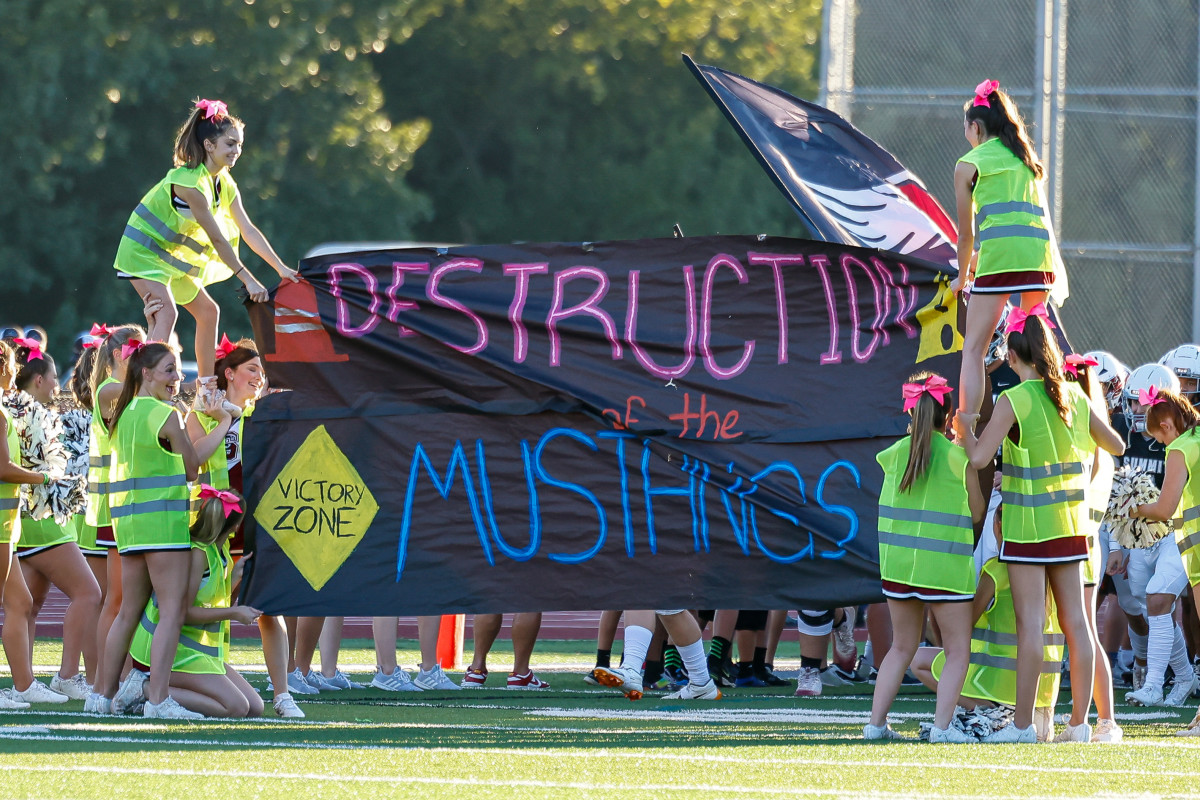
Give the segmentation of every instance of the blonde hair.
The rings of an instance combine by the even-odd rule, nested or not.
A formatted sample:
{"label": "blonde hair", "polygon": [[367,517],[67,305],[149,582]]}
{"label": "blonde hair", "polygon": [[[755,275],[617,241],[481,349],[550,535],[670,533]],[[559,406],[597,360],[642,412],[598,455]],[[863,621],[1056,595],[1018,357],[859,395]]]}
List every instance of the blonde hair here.
{"label": "blonde hair", "polygon": [[241,503],[241,510],[235,510],[226,517],[224,513],[224,505],[219,497],[209,497],[201,500],[190,528],[191,541],[198,544],[211,545],[218,541],[222,536],[232,532],[242,521],[245,515],[245,500],[235,489],[222,490],[236,495]]}

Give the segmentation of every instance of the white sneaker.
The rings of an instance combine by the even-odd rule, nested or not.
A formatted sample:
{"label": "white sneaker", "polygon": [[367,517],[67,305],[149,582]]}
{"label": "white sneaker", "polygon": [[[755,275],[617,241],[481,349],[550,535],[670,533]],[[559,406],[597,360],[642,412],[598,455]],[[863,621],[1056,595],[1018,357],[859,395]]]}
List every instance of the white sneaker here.
{"label": "white sneaker", "polygon": [[65,695],[52,690],[41,682],[34,680],[26,690],[20,691],[13,689],[12,699],[19,702],[32,703],[44,703],[59,704],[67,702],[69,698]]}
{"label": "white sneaker", "polygon": [[1161,685],[1157,686],[1145,684],[1138,690],[1126,693],[1125,700],[1129,704],[1137,706],[1158,706],[1163,705],[1163,691]]}
{"label": "white sneaker", "polygon": [[361,688],[358,684],[351,681],[340,669],[336,669],[334,676],[329,677],[318,671],[311,671],[303,677],[307,683],[320,691],[339,691],[343,690]]}
{"label": "white sneaker", "polygon": [[1200,709],[1198,709],[1193,719],[1185,730],[1176,732],[1175,736],[1200,736]]}
{"label": "white sneaker", "polygon": [[905,738],[893,729],[886,723],[882,726],[875,726],[868,723],[863,729],[863,738],[866,740],[901,740]]}
{"label": "white sneaker", "polygon": [[0,692],[0,711],[19,710],[29,709],[30,703],[13,699],[11,695],[11,690],[4,690]]}
{"label": "white sneaker", "polygon": [[1187,700],[1196,687],[1197,681],[1194,675],[1190,673],[1186,673],[1183,679],[1177,678],[1173,687],[1166,697],[1163,702],[1164,705],[1174,707],[1182,706]]}
{"label": "white sneaker", "polygon": [[50,686],[52,690],[64,695],[73,700],[85,700],[92,691],[92,686],[88,684],[82,673],[78,673],[70,678],[66,679],[62,678],[56,673],[51,679]]}
{"label": "white sneaker", "polygon": [[282,718],[304,718],[305,714],[298,706],[290,693],[283,693],[274,699],[273,704],[273,708],[276,714]]}
{"label": "white sneaker", "polygon": [[843,607],[844,616],[842,623],[833,628],[833,635],[835,659],[839,666],[850,672],[854,671],[858,655],[857,645],[854,638],[854,627],[856,616],[856,609],[851,606]]}
{"label": "white sneaker", "polygon": [[1096,743],[1120,743],[1123,739],[1123,730],[1111,719],[1099,719],[1092,732],[1091,742]]}
{"label": "white sneaker", "polygon": [[419,671],[417,676],[414,680],[414,684],[422,690],[435,691],[447,690],[452,691],[459,691],[461,687],[449,679],[439,665],[435,665],[430,671]]}
{"label": "white sneaker", "polygon": [[169,696],[165,700],[157,704],[146,701],[144,705],[143,714],[145,718],[190,720],[203,719],[203,715],[185,708]]}
{"label": "white sneaker", "polygon": [[631,701],[641,700],[643,693],[643,676],[641,672],[634,669],[621,666],[622,667],[595,667],[592,674],[599,684],[606,687],[619,689]]}
{"label": "white sneaker", "polygon": [[711,676],[706,683],[698,684],[690,682],[681,688],[677,692],[666,695],[663,699],[668,700],[721,700],[722,694]]}
{"label": "white sneaker", "polygon": [[370,685],[371,687],[392,692],[420,692],[421,688],[415,685],[410,675],[404,670],[397,667],[392,674],[385,674],[381,668],[377,667],[377,671]]}
{"label": "white sneaker", "polygon": [[1059,734],[1053,738],[1053,742],[1058,743],[1079,742],[1086,743],[1092,741],[1092,730],[1091,725],[1086,722],[1075,726],[1067,724]]}
{"label": "white sneaker", "polygon": [[1135,658],[1131,671],[1131,680],[1132,686],[1135,691],[1143,688],[1147,670],[1147,664],[1138,662]]}
{"label": "white sneaker", "polygon": [[112,715],[112,709],[111,700],[96,692],[91,692],[84,702],[84,713],[90,713],[108,715]]}
{"label": "white sneaker", "polygon": [[978,743],[978,740],[951,725],[951,726],[945,729],[940,729],[935,726],[930,729],[929,738],[930,743],[937,744],[941,744],[945,743],[952,744],[971,744]]}
{"label": "white sneaker", "polygon": [[1018,743],[1025,744],[1036,743],[1037,739],[1036,725],[1030,724],[1026,729],[1019,728],[1014,724],[1010,724],[986,737],[982,741],[989,744]]}
{"label": "white sneaker", "polygon": [[146,697],[144,691],[145,683],[148,679],[148,674],[133,667],[128,674],[126,678],[120,685],[112,701],[112,713],[121,715],[138,713],[138,707],[146,703]]}
{"label": "white sneaker", "polygon": [[805,667],[801,669],[797,679],[797,688],[794,693],[795,697],[816,696],[820,696],[822,692],[822,681],[821,672],[818,668],[812,667]]}
{"label": "white sneaker", "polygon": [[[287,674],[287,693],[294,695],[298,694],[305,695],[311,695],[318,694],[318,690],[307,683],[304,678],[303,674],[298,667]],[[268,681],[267,691],[274,691],[273,681]]]}

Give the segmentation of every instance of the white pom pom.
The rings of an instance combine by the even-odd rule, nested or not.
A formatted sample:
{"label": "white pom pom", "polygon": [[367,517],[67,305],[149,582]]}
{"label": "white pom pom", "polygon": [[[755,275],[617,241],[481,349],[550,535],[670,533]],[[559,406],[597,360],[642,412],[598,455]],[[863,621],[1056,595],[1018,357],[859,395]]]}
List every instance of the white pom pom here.
{"label": "white pom pom", "polygon": [[1130,513],[1134,507],[1155,502],[1159,499],[1160,492],[1149,472],[1139,467],[1125,465],[1115,470],[1113,487],[1105,517],[1120,547],[1130,549],[1148,548],[1172,531],[1171,523],[1131,517]]}

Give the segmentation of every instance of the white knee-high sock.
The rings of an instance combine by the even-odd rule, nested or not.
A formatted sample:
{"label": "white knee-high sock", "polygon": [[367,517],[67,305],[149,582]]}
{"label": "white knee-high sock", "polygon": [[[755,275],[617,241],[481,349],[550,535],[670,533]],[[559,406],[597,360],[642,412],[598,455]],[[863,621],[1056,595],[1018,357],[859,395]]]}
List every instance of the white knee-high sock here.
{"label": "white knee-high sock", "polygon": [[1149,633],[1147,647],[1147,671],[1145,681],[1146,686],[1155,686],[1161,688],[1164,682],[1166,668],[1169,661],[1174,640],[1173,631],[1174,626],[1172,614],[1150,616],[1148,620]]}
{"label": "white knee-high sock", "polygon": [[687,646],[676,646],[687,671],[689,683],[699,685],[707,683],[710,677],[707,665],[707,657],[705,651],[703,639],[699,639]]}
{"label": "white knee-high sock", "polygon": [[1128,632],[1134,657],[1143,661],[1147,658],[1148,636],[1135,633],[1132,628],[1128,628]]}
{"label": "white knee-high sock", "polygon": [[622,665],[627,668],[634,669],[641,673],[644,669],[644,663],[654,634],[650,629],[643,627],[626,625],[624,629],[624,645],[622,655]]}
{"label": "white knee-high sock", "polygon": [[1193,673],[1187,651],[1186,644],[1181,628],[1177,624],[1174,628],[1174,639],[1169,664],[1175,676],[1176,683],[1190,683]]}

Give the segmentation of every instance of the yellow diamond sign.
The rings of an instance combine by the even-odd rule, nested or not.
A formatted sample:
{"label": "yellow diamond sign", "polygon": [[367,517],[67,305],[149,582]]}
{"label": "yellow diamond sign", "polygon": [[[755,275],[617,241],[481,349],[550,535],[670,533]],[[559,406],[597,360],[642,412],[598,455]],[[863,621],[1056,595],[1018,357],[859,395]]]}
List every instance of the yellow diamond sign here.
{"label": "yellow diamond sign", "polygon": [[275,478],[263,496],[254,514],[256,520],[274,539],[314,590],[319,591],[343,564],[361,540],[378,510],[378,505],[359,474],[322,425],[311,433]]}

